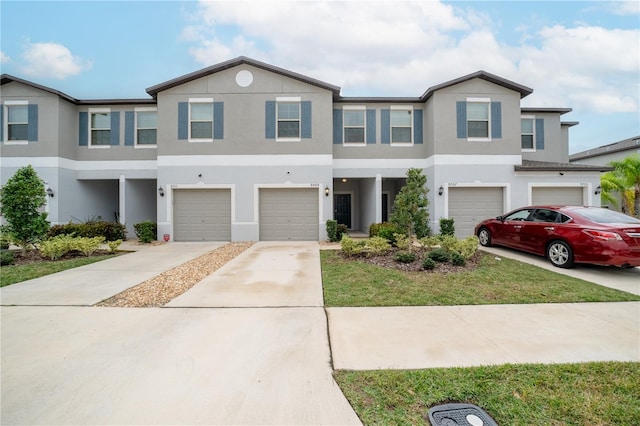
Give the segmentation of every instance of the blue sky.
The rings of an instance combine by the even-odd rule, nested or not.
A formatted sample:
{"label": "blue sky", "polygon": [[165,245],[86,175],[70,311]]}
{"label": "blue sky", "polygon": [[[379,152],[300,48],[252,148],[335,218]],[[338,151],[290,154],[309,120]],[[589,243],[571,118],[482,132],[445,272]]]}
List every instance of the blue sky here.
{"label": "blue sky", "polygon": [[523,100],[523,106],[574,108],[563,120],[581,122],[570,131],[570,153],[640,135],[640,1],[433,1],[411,2],[381,1],[300,1],[292,2],[250,1],[186,2],[164,1],[0,1],[0,68],[4,72],[54,88],[79,99],[124,98],[146,98],[146,88],[173,78],[242,55],[295,71],[341,87],[344,96],[418,96],[431,86],[483,69],[534,89],[534,93]]}

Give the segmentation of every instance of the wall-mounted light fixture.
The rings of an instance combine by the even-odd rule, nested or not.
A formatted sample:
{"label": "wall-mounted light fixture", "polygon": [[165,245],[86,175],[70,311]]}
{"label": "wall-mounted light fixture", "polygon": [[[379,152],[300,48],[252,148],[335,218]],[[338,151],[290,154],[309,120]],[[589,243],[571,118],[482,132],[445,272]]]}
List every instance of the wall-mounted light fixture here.
{"label": "wall-mounted light fixture", "polygon": [[348,181],[347,178],[343,178],[340,180],[344,183],[346,183]]}
{"label": "wall-mounted light fixture", "polygon": [[442,196],[444,192],[444,189],[441,185],[438,190],[438,195],[441,196]]}
{"label": "wall-mounted light fixture", "polygon": [[563,172],[559,172],[559,173],[560,176],[564,176],[564,173]]}
{"label": "wall-mounted light fixture", "polygon": [[54,192],[49,186],[46,190],[46,194],[50,197],[53,198],[54,196]]}
{"label": "wall-mounted light fixture", "polygon": [[594,194],[597,195],[601,194],[602,190],[601,186],[599,185],[598,185],[595,190]]}
{"label": "wall-mounted light fixture", "polygon": [[164,191],[162,187],[159,187],[158,190],[159,195],[162,197],[164,197]]}
{"label": "wall-mounted light fixture", "polygon": [[330,193],[330,190],[328,186],[326,186],[325,189],[325,196],[328,197]]}

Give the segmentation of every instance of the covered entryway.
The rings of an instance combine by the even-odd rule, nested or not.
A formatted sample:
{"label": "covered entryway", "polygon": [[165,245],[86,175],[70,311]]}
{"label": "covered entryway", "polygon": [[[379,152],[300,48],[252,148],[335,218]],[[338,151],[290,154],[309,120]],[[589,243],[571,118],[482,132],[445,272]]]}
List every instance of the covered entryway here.
{"label": "covered entryway", "polygon": [[175,189],[173,193],[173,209],[174,241],[231,241],[231,189]]}
{"label": "covered entryway", "polygon": [[261,188],[259,192],[259,237],[261,241],[319,241],[319,223],[318,188]]}
{"label": "covered entryway", "polygon": [[502,187],[450,187],[448,193],[448,217],[454,219],[455,233],[457,237],[465,237],[473,235],[474,227],[480,222],[485,219],[495,217],[504,213],[504,191]]}
{"label": "covered entryway", "polygon": [[574,186],[576,187],[536,187],[532,188],[532,205],[585,205],[584,198],[584,192],[582,187]]}

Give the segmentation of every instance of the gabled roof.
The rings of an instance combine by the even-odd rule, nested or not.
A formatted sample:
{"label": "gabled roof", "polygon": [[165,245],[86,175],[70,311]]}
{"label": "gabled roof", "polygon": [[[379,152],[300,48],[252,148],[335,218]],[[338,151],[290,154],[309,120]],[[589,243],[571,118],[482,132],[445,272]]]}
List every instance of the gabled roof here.
{"label": "gabled roof", "polygon": [[4,85],[13,82],[17,82],[34,88],[40,90],[59,96],[64,99],[72,103],[77,104],[79,100],[64,93],[51,88],[34,83],[8,74],[2,74],[0,77],[0,85]]}
{"label": "gabled roof", "polygon": [[423,102],[429,99],[436,91],[477,78],[493,83],[511,90],[519,92],[522,98],[534,92],[533,89],[487,72],[482,70],[476,72],[433,86],[427,89],[420,99]]}
{"label": "gabled roof", "polygon": [[576,161],[611,153],[636,149],[640,149],[640,136],[637,136],[606,145],[588,150],[573,154],[569,156],[570,161]]}
{"label": "gabled roof", "polygon": [[315,79],[281,68],[252,59],[244,56],[242,56],[229,60],[173,79],[145,89],[152,97],[156,98],[158,93],[171,88],[233,67],[245,64],[259,68],[291,78],[309,84],[334,92],[334,96],[339,96],[340,88],[325,82]]}
{"label": "gabled roof", "polygon": [[551,171],[564,172],[577,171],[600,172],[607,172],[613,170],[613,168],[606,166],[586,165],[570,163],[560,163],[526,160],[522,160],[522,165],[515,165],[515,171]]}
{"label": "gabled roof", "polygon": [[4,85],[13,82],[24,84],[33,88],[47,92],[60,97],[67,101],[76,105],[113,105],[136,104],[156,104],[155,100],[150,98],[142,99],[109,99],[87,100],[82,100],[74,98],[64,93],[54,89],[26,80],[7,74],[2,74],[0,77],[0,85]]}

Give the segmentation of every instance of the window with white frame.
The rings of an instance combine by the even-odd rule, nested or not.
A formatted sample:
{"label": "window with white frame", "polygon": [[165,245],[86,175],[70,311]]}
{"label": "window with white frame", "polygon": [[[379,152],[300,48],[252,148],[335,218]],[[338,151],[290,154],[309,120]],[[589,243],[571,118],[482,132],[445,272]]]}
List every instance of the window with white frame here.
{"label": "window with white frame", "polygon": [[136,145],[143,146],[151,146],[157,144],[157,109],[153,108],[136,108],[135,113]]}
{"label": "window with white frame", "polygon": [[277,101],[277,139],[299,140],[300,138],[301,117],[300,110],[300,100],[296,99],[283,99],[279,98]]}
{"label": "window with white frame", "polygon": [[363,106],[345,106],[343,109],[343,138],[344,144],[365,144],[365,118],[366,108]]}
{"label": "window with white frame", "polygon": [[490,99],[468,99],[466,104],[467,126],[467,138],[470,140],[488,140],[491,138],[490,131]]}
{"label": "window with white frame", "polygon": [[521,147],[523,151],[535,151],[535,117],[531,116],[521,116]]}
{"label": "window with white frame", "polygon": [[111,128],[111,115],[110,110],[89,110],[90,118],[90,146],[110,146]]}
{"label": "window with white frame", "polygon": [[213,99],[205,99],[189,99],[189,140],[194,141],[213,141]]}
{"label": "window with white frame", "polygon": [[6,121],[5,138],[7,142],[26,142],[28,139],[28,101],[13,101],[11,102],[6,102],[4,106],[7,119]]}
{"label": "window with white frame", "polygon": [[412,139],[413,111],[411,107],[391,106],[390,116],[391,132],[391,144],[408,144],[412,143]]}

